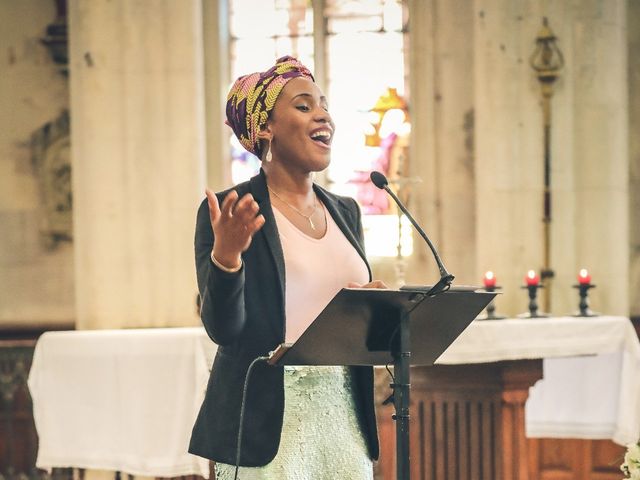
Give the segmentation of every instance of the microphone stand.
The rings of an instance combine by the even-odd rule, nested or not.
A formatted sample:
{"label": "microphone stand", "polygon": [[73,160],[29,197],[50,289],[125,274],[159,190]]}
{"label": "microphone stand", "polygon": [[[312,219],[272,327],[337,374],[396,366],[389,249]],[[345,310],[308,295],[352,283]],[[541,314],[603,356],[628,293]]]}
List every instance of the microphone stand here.
{"label": "microphone stand", "polygon": [[434,246],[428,237],[393,191],[389,187],[385,179],[385,183],[380,187],[375,181],[374,184],[380,188],[384,189],[393,199],[402,212],[405,214],[414,227],[427,243],[436,261],[440,274],[441,278],[427,293],[427,295],[434,295],[448,289],[455,277],[447,271]]}
{"label": "microphone stand", "polygon": [[410,321],[408,312],[400,311],[399,341],[396,347],[392,349],[394,372],[392,387],[395,413],[392,417],[396,424],[396,480],[410,480],[410,436],[409,431],[410,423],[410,359],[411,355],[410,348]]}
{"label": "microphone stand", "polygon": [[[410,408],[410,321],[408,312],[402,311],[400,315],[400,320],[396,332],[400,334],[398,341],[392,349],[392,354],[394,361],[394,375],[392,385],[395,413],[392,417],[396,423],[396,480],[410,480],[410,437],[409,432]],[[431,241],[400,200],[388,186],[388,181],[384,175],[378,172],[372,172],[370,177],[373,184],[377,187],[386,191],[393,199],[400,209],[407,217],[418,232],[429,246],[437,263],[440,274],[440,279],[425,295],[432,296],[447,290],[455,277],[447,271]]]}

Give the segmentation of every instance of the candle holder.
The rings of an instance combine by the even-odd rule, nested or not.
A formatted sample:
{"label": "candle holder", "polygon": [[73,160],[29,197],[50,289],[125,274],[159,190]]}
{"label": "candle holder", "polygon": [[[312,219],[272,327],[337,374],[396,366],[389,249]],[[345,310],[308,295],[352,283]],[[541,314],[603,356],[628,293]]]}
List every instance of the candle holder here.
{"label": "candle holder", "polygon": [[[477,320],[498,320],[508,318],[505,316],[495,314],[495,297],[488,305],[486,308],[486,314],[480,316]],[[492,293],[501,290],[502,287],[498,286],[485,286],[484,290],[489,293]]]}
{"label": "candle holder", "polygon": [[544,288],[541,284],[538,283],[534,284],[530,284],[520,287],[528,290],[529,302],[529,306],[528,304],[529,311],[525,313],[518,315],[518,318],[544,318],[549,317],[549,314],[538,311],[537,297],[537,293],[538,289]]}
{"label": "candle holder", "polygon": [[579,305],[579,311],[573,314],[573,316],[578,317],[592,317],[599,316],[598,312],[593,312],[589,307],[588,295],[588,291],[592,288],[596,288],[596,285],[589,283],[581,283],[571,286],[574,288],[578,289],[579,293],[580,300]]}

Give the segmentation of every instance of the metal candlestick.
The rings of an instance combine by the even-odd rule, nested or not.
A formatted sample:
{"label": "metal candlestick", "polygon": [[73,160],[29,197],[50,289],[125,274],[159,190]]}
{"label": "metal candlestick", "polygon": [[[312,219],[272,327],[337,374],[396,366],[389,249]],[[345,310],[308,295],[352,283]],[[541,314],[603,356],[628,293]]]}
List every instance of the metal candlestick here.
{"label": "metal candlestick", "polygon": [[599,316],[599,314],[592,311],[589,307],[588,294],[588,290],[597,286],[590,283],[581,284],[573,285],[573,287],[579,290],[580,301],[579,304],[579,311],[572,316],[579,317],[590,317]]}
{"label": "metal candlestick", "polygon": [[[500,315],[496,315],[495,312],[495,299],[493,299],[486,308],[486,314],[479,317],[478,316],[478,320],[495,320],[504,319],[507,317]],[[497,286],[485,286],[485,291],[491,293],[499,290],[503,287]]]}
{"label": "metal candlestick", "polygon": [[529,307],[529,312],[518,315],[519,318],[542,318],[549,317],[549,314],[538,311],[537,297],[537,293],[538,289],[544,288],[541,284],[527,285],[520,288],[528,289],[529,302],[528,309]]}

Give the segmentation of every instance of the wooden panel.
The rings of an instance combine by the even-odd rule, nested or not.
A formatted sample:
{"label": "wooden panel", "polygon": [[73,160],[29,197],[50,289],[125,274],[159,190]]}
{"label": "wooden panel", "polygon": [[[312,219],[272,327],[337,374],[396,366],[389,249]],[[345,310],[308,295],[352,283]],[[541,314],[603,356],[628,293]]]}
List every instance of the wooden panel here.
{"label": "wooden panel", "polygon": [[530,453],[530,469],[533,479],[548,480],[621,480],[621,474],[619,467],[622,462],[625,448],[610,441],[598,440],[558,439],[530,439],[528,443]]}
{"label": "wooden panel", "polygon": [[616,475],[615,479],[620,477],[620,472],[619,468],[622,463],[626,448],[609,441],[597,440],[588,442],[591,446],[590,450],[591,456],[592,472],[592,478],[606,478],[615,478],[611,475]]}
{"label": "wooden panel", "polygon": [[[524,407],[529,387],[541,374],[540,362],[529,361],[465,366],[441,366],[424,369],[412,369],[411,417],[411,480],[618,480],[622,477],[619,469],[625,449],[609,441],[550,439],[526,439],[524,435]],[[388,405],[379,409],[378,416],[381,441],[381,460],[376,466],[376,480],[395,480],[395,426],[391,418],[393,407]],[[389,394],[387,375],[379,373],[376,380],[377,405]]]}
{"label": "wooden panel", "polygon": [[572,480],[578,465],[577,459],[581,456],[567,441],[554,439],[535,440],[529,440],[530,459],[535,462],[530,469],[533,479],[556,480]]}
{"label": "wooden panel", "polygon": [[421,404],[430,414],[423,417],[416,427],[428,434],[421,440],[425,443],[422,448],[430,453],[425,459],[427,464],[417,463],[415,473],[418,477],[430,480],[449,479],[470,479],[495,478],[497,453],[493,439],[496,424],[495,412],[499,405],[499,396],[495,395],[478,401],[468,402],[463,396],[443,395],[434,394],[431,398],[427,397]]}
{"label": "wooden panel", "polygon": [[31,401],[26,382],[31,363],[35,341],[10,340],[12,341],[0,341],[0,472],[9,478],[19,474],[29,474],[35,472],[35,460],[37,448],[37,438],[33,421]]}
{"label": "wooden panel", "polygon": [[[529,386],[541,377],[541,361],[524,361],[474,365],[412,368],[411,415],[410,425],[411,439],[411,480],[491,480],[504,478],[511,480],[528,479],[527,443],[524,437],[524,406]],[[381,439],[381,458],[376,467],[376,479],[395,480],[395,429],[391,416],[394,407],[388,405],[378,409],[379,430]],[[385,373],[376,377],[376,393],[380,401],[389,394]],[[504,458],[503,445],[507,445],[509,463]],[[505,465],[511,469],[509,475],[502,473]],[[503,422],[503,411],[508,411],[507,421]]]}
{"label": "wooden panel", "polygon": [[640,337],[640,316],[633,316],[635,317],[631,317],[632,324],[633,324],[639,337]]}
{"label": "wooden panel", "polygon": [[28,391],[27,380],[36,340],[46,329],[66,329],[74,327],[68,324],[63,324],[56,326],[46,326],[34,322],[31,326],[7,325],[0,333],[0,478],[37,478],[41,480],[70,480],[73,476],[72,469],[55,468],[50,475],[35,468],[38,440],[33,418],[31,398]]}

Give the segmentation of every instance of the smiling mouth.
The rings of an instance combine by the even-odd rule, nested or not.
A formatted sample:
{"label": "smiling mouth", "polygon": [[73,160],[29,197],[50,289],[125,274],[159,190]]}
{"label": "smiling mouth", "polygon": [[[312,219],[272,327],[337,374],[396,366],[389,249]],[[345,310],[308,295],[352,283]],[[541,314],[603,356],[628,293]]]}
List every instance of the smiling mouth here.
{"label": "smiling mouth", "polygon": [[329,148],[331,144],[332,138],[332,133],[328,130],[321,130],[311,134],[310,137],[314,142],[324,147],[325,148]]}

